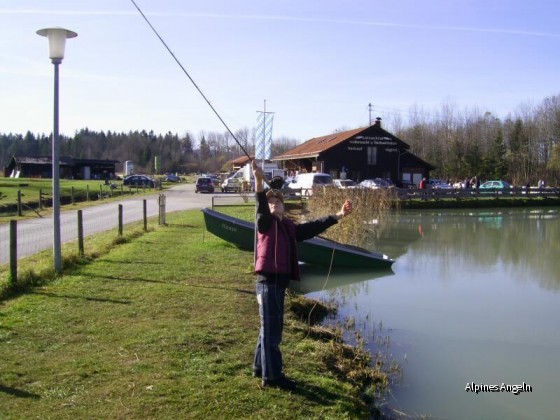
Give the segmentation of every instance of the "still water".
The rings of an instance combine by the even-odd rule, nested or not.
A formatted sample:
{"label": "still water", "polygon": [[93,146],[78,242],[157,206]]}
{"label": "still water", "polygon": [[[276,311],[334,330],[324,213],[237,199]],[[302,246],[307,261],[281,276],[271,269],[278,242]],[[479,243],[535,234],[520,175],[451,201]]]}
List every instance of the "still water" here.
{"label": "still water", "polygon": [[[557,419],[560,415],[560,223],[558,207],[538,209],[520,209],[421,211],[402,212],[372,229],[368,246],[397,260],[391,271],[369,273],[321,272],[304,271],[303,284],[309,296],[323,300],[334,299],[340,304],[339,317],[353,319],[373,348],[373,330],[381,325],[383,334],[391,340],[387,351],[403,368],[403,375],[392,388],[387,404],[413,417],[425,415],[434,418],[498,418]],[[516,394],[509,392],[467,392],[467,384],[479,385],[529,385],[533,391]]]}

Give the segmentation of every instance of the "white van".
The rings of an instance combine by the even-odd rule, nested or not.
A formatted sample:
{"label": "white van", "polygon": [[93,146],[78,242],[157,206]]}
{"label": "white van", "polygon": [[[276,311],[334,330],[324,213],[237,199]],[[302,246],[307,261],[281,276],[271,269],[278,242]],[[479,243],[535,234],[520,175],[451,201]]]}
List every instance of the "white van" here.
{"label": "white van", "polygon": [[333,181],[331,175],[323,173],[302,173],[297,175],[288,185],[289,188],[294,189],[302,189],[302,195],[312,195],[313,188],[316,188],[322,186],[333,186]]}

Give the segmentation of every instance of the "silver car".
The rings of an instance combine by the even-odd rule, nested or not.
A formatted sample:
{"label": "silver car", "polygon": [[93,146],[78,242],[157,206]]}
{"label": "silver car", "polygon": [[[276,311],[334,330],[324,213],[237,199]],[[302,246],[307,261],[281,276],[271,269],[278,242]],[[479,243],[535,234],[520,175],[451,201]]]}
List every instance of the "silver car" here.
{"label": "silver car", "polygon": [[354,181],[350,179],[334,179],[332,184],[338,188],[345,189],[350,189],[357,188],[358,184]]}
{"label": "silver car", "polygon": [[242,188],[241,182],[236,178],[227,178],[222,182],[221,187],[221,191],[224,192],[241,192]]}
{"label": "silver car", "polygon": [[378,189],[383,188],[389,188],[392,184],[386,180],[385,180],[381,178],[375,178],[371,179],[367,179],[359,183],[359,186],[362,188]]}

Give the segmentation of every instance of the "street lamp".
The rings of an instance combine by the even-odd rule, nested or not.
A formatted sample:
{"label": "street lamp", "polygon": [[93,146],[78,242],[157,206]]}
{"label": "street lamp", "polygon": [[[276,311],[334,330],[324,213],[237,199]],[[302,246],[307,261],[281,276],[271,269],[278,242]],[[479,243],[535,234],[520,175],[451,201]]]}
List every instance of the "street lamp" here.
{"label": "street lamp", "polygon": [[78,33],[62,28],[47,28],[36,31],[36,33],[41,36],[47,37],[49,42],[49,56],[54,66],[54,122],[52,146],[52,189],[53,211],[53,243],[54,265],[56,272],[62,273],[61,245],[60,224],[60,177],[59,170],[60,166],[59,147],[59,65],[64,57],[64,52],[66,39],[76,37]]}

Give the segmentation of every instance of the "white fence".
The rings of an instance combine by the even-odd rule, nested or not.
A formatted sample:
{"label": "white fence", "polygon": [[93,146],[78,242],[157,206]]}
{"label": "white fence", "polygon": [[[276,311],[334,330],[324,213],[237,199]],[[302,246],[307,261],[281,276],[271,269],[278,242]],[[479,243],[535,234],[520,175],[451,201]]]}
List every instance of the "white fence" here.
{"label": "white fence", "polygon": [[528,188],[524,187],[511,187],[513,188],[501,189],[459,188],[442,188],[422,189],[414,188],[406,189],[396,188],[397,196],[402,200],[418,199],[431,200],[453,199],[494,198],[498,199],[503,198],[537,198],[560,197],[560,189],[555,187],[537,188],[532,187]]}

